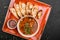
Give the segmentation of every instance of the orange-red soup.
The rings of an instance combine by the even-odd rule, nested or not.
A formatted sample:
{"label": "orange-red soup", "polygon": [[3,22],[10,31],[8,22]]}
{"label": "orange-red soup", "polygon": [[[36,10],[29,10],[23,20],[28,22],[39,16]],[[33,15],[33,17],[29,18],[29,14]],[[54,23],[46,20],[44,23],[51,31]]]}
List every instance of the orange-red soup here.
{"label": "orange-red soup", "polygon": [[19,24],[21,32],[26,35],[30,35],[36,32],[36,31],[38,27],[38,23],[37,22],[34,18],[30,17],[26,17],[22,19]]}

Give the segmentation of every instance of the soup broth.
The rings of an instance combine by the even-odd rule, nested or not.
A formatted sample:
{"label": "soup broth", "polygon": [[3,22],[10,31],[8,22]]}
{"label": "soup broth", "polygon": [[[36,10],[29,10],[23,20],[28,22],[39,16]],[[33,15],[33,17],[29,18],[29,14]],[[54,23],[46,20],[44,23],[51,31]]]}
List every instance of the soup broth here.
{"label": "soup broth", "polygon": [[36,32],[37,28],[38,28],[38,24],[36,20],[34,18],[30,17],[26,17],[22,19],[19,24],[20,28],[20,29],[23,34],[30,35]]}

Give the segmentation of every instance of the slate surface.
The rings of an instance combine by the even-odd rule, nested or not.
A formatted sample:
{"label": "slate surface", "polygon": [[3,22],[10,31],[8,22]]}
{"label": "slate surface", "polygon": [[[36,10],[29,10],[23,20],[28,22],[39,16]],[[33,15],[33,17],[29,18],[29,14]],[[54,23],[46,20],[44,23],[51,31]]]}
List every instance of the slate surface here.
{"label": "slate surface", "polygon": [[[47,23],[44,31],[42,36],[41,40],[60,40],[60,0],[40,0],[40,1],[50,4],[52,7],[52,9]],[[0,40],[26,40],[21,38],[20,38],[6,33],[2,32],[2,27],[6,14],[10,1],[11,0],[0,0]]]}

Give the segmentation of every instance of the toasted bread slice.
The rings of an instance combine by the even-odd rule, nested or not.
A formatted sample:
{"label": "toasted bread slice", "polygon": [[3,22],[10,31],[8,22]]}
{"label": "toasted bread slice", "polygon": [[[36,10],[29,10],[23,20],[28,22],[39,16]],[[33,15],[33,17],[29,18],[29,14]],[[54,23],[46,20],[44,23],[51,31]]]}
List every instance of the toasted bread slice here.
{"label": "toasted bread slice", "polygon": [[14,7],[16,11],[18,16],[21,17],[22,17],[21,10],[20,12],[19,4],[14,3]]}
{"label": "toasted bread slice", "polygon": [[10,11],[18,20],[19,18],[17,14],[15,9],[14,8],[10,8]]}

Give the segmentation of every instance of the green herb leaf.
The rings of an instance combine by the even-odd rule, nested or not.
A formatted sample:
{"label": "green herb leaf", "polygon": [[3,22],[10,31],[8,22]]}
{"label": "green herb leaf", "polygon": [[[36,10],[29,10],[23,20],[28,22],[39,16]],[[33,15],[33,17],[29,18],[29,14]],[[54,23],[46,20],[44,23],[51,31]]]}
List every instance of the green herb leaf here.
{"label": "green herb leaf", "polygon": [[30,31],[29,23],[25,23],[24,29],[26,34],[31,34]]}

